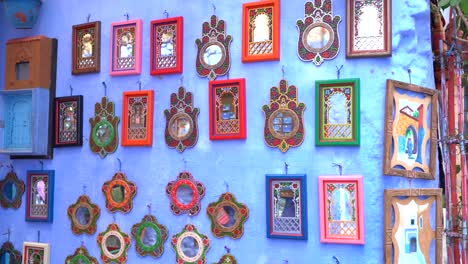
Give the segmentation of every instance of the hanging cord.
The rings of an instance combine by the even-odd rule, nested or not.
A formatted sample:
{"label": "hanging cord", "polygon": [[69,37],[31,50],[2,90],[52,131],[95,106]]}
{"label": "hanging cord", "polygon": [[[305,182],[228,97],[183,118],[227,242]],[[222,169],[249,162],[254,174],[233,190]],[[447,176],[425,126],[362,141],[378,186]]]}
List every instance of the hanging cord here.
{"label": "hanging cord", "polygon": [[337,70],[337,79],[340,79],[341,69],[342,71],[343,65],[339,66],[341,67],[335,66]]}

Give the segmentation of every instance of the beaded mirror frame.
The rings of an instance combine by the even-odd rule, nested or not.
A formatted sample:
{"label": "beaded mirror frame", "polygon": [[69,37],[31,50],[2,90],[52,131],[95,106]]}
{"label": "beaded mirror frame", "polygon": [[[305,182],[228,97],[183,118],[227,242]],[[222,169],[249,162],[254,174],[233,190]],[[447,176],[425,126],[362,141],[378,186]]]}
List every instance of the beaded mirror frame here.
{"label": "beaded mirror frame", "polygon": [[230,53],[230,45],[232,41],[232,35],[225,35],[225,20],[218,20],[217,15],[212,15],[210,21],[211,22],[204,22],[202,28],[202,37],[195,41],[197,48],[196,68],[197,74],[201,77],[206,77],[210,80],[214,80],[219,76],[225,75],[229,70],[231,62]]}
{"label": "beaded mirror frame", "polygon": [[297,97],[297,90],[296,86],[292,85],[288,87],[287,81],[283,79],[279,82],[279,87],[272,87],[270,90],[270,104],[262,107],[265,116],[264,135],[265,144],[270,147],[277,148],[284,153],[291,147],[296,147],[302,144],[303,140],[304,140],[305,128],[303,124],[303,114],[306,107],[305,103],[299,103]]}
{"label": "beaded mirror frame", "polygon": [[22,254],[23,263],[33,263],[50,264],[50,244],[46,243],[27,242],[23,242],[23,256]]}
{"label": "beaded mirror frame", "polygon": [[224,255],[223,255],[219,261],[214,264],[236,264],[238,263],[234,256],[228,253]]}
{"label": "beaded mirror frame", "polygon": [[[168,237],[168,229],[157,221],[155,216],[151,215],[145,215],[141,222],[133,225],[131,231],[132,236],[135,241],[135,249],[138,255],[143,256],[152,256],[157,258],[162,256],[164,252],[164,244]],[[156,236],[156,241],[153,242],[152,239],[149,239],[150,243],[153,243],[148,245],[145,241],[147,234],[152,234],[145,229],[151,228]]]}
{"label": "beaded mirror frame", "polygon": [[153,116],[154,90],[145,90],[143,91],[128,91],[123,93],[122,125],[122,133],[121,146],[151,146],[153,137]]}
{"label": "beaded mirror frame", "polygon": [[[104,263],[108,264],[119,263],[124,264],[127,260],[127,252],[131,245],[131,240],[129,235],[121,231],[119,226],[115,222],[108,225],[106,230],[98,234],[96,239],[100,252],[101,259]],[[113,244],[108,246],[106,243],[109,238],[109,244]]]}
{"label": "beaded mirror frame", "polygon": [[3,244],[0,249],[0,261],[3,260],[4,255],[7,254],[8,254],[9,258],[9,262],[4,264],[22,264],[22,253],[14,248],[14,245],[9,241],[8,241],[4,243]]}
{"label": "beaded mirror frame", "polygon": [[54,118],[55,130],[54,128],[55,134],[54,147],[71,146],[82,146],[83,130],[83,95],[79,95],[75,96],[59,97],[55,98],[55,113]]}
{"label": "beaded mirror frame", "polygon": [[101,98],[101,102],[95,104],[95,110],[94,117],[89,119],[90,125],[90,130],[89,143],[91,151],[98,154],[102,158],[106,157],[108,153],[114,153],[118,146],[118,124],[120,120],[119,116],[115,116],[115,106],[113,102],[109,101],[107,97],[105,96]]}
{"label": "beaded mirror frame", "polygon": [[0,203],[1,207],[6,208],[10,208],[17,209],[21,206],[22,200],[22,196],[25,190],[25,185],[23,181],[19,179],[14,171],[9,171],[3,180],[0,181]]}
{"label": "beaded mirror frame", "polygon": [[150,32],[151,41],[150,75],[155,75],[179,73],[183,73],[183,17],[173,17],[164,19],[156,20],[151,21],[151,34]]}
{"label": "beaded mirror frame", "polygon": [[92,257],[89,253],[87,249],[83,244],[82,246],[78,247],[73,254],[68,256],[65,260],[65,264],[82,264],[80,263],[87,264],[98,264],[98,262],[96,258]]}
{"label": "beaded mirror frame", "polygon": [[[206,263],[206,254],[210,247],[210,239],[205,235],[199,232],[193,224],[187,224],[182,230],[182,231],[172,236],[171,243],[172,247],[176,254],[176,263],[187,264],[194,263],[198,263],[202,264]],[[193,246],[198,247],[195,253],[190,256],[186,255],[182,248],[182,244],[184,244],[184,241],[189,241],[187,240],[191,240]],[[186,242],[187,246],[190,242]]]}
{"label": "beaded mirror frame", "polygon": [[132,210],[133,204],[133,200],[137,192],[137,188],[136,184],[128,180],[126,176],[123,172],[119,171],[120,172],[115,173],[111,180],[105,182],[102,187],[102,192],[104,195],[106,203],[106,208],[108,211],[113,213],[119,211],[123,213],[128,213]]}
{"label": "beaded mirror frame", "polygon": [[26,215],[25,220],[28,221],[49,222],[53,222],[54,194],[54,180],[55,170],[32,170],[27,172],[27,194]]}
{"label": "beaded mirror frame", "polygon": [[339,51],[340,45],[338,26],[342,18],[338,15],[334,16],[333,13],[332,0],[315,0],[313,1],[306,2],[304,7],[305,13],[303,20],[299,19],[296,23],[299,33],[297,52],[300,59],[304,61],[312,61],[316,66],[320,66],[325,60],[330,60],[336,57]]}
{"label": "beaded mirror frame", "polygon": [[101,46],[101,23],[102,22],[98,21],[86,23],[72,26],[72,74],[76,75],[77,74],[100,72]]}
{"label": "beaded mirror frame", "polygon": [[134,20],[129,20],[121,22],[116,22],[111,24],[110,41],[110,61],[109,66],[111,76],[140,74],[141,70],[141,64],[142,28],[142,19],[136,19]]}
{"label": "beaded mirror frame", "polygon": [[[166,187],[166,194],[170,201],[170,208],[174,215],[179,215],[187,213],[190,217],[198,214],[201,208],[200,200],[204,197],[205,193],[205,186],[200,182],[196,181],[193,177],[189,171],[183,171],[178,175],[176,180],[169,182]],[[177,191],[181,188],[179,192]]]}
{"label": "beaded mirror frame", "polygon": [[178,92],[176,93],[172,93],[170,99],[170,108],[165,110],[164,113],[166,119],[165,138],[166,145],[170,148],[176,148],[179,152],[183,152],[186,148],[193,147],[196,143],[198,139],[198,127],[197,120],[199,112],[199,108],[193,108],[193,94],[190,92],[185,92],[185,87],[179,87]]}
{"label": "beaded mirror frame", "polygon": [[210,203],[206,209],[207,214],[211,222],[211,229],[212,233],[215,237],[220,238],[227,236],[235,239],[239,239],[243,235],[244,229],[244,225],[249,216],[249,210],[245,204],[238,203],[235,197],[232,193],[227,192],[222,194],[216,202]]}
{"label": "beaded mirror frame", "polygon": [[67,215],[71,223],[71,229],[73,233],[77,235],[85,233],[91,235],[96,232],[96,223],[100,216],[100,209],[98,205],[92,203],[87,195],[81,195],[74,204],[70,205],[67,210]]}

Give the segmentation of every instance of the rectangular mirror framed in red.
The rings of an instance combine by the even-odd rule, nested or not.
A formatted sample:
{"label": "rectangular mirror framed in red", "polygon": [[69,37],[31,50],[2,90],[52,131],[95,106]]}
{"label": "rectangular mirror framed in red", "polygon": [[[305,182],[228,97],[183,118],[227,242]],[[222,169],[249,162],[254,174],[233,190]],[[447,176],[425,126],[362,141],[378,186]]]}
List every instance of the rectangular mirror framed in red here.
{"label": "rectangular mirror framed in red", "polygon": [[121,146],[152,146],[153,122],[153,110],[154,90],[144,90],[142,91],[129,91],[123,93],[122,131]]}
{"label": "rectangular mirror framed in red", "polygon": [[150,70],[151,75],[156,75],[178,73],[182,73],[183,69],[183,17],[173,17],[164,19],[151,21],[151,30],[150,34],[151,40],[151,47]]}
{"label": "rectangular mirror framed in red", "polygon": [[54,133],[55,137],[54,142],[54,147],[71,146],[82,146],[82,142],[83,134],[82,136],[83,118],[83,96],[79,95],[75,96],[59,97],[55,98],[55,111],[54,122],[55,126]]}
{"label": "rectangular mirror framed in red", "polygon": [[245,78],[240,78],[238,79],[233,79],[213,81],[209,82],[209,121],[210,140],[241,139],[246,139],[246,126],[245,91]]}
{"label": "rectangular mirror framed in red", "polygon": [[116,22],[111,24],[110,51],[110,76],[129,75],[140,74],[141,70],[141,47],[142,19],[137,19],[135,20],[129,20],[121,22]]}
{"label": "rectangular mirror framed in red", "polygon": [[101,24],[100,20],[95,22],[86,23],[84,24],[74,25],[72,29],[72,74],[80,74],[85,73],[100,72],[101,42]]}

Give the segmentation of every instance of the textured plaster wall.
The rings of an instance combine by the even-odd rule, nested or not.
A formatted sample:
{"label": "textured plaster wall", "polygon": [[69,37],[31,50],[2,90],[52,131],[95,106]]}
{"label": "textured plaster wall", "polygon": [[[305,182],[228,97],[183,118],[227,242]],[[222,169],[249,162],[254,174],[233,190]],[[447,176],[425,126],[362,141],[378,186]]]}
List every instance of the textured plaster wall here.
{"label": "textured plaster wall", "polygon": [[[386,78],[408,82],[407,68],[412,68],[412,83],[434,88],[430,39],[429,6],[427,0],[393,1],[393,56],[384,58],[345,59],[345,1],[334,1],[334,14],[343,17],[339,27],[341,46],[337,58],[323,63],[320,67],[299,60],[296,51],[298,32],[295,25],[296,20],[303,18],[304,1],[281,1],[281,61],[242,64],[241,59],[241,31],[242,1],[214,1],[217,15],[226,21],[228,34],[232,35],[230,78],[246,77],[247,127],[247,140],[210,141],[208,126],[208,96],[207,79],[198,77],[194,68],[196,53],[195,39],[200,37],[202,22],[208,21],[213,12],[211,1],[201,0],[184,1],[72,0],[44,0],[40,18],[33,30],[16,30],[0,15],[0,72],[4,72],[5,43],[8,39],[41,34],[59,39],[57,86],[57,96],[69,96],[69,85],[73,85],[74,93],[84,95],[84,136],[89,137],[89,119],[93,114],[94,105],[104,94],[101,81],[108,83],[107,95],[116,105],[116,112],[120,117],[122,109],[122,92],[139,89],[136,82],[141,79],[143,89],[155,89],[154,128],[153,147],[118,147],[117,151],[103,159],[91,152],[86,139],[83,146],[55,149],[54,159],[44,161],[44,169],[55,169],[54,223],[39,223],[25,222],[25,197],[20,210],[0,209],[0,233],[12,228],[11,241],[20,249],[23,241],[37,241],[37,230],[41,230],[41,242],[51,243],[51,263],[61,263],[83,241],[93,256],[100,258],[95,236],[114,220],[106,210],[101,187],[118,169],[117,157],[123,161],[122,170],[139,187],[132,210],[127,216],[117,212],[116,221],[124,232],[130,233],[131,226],[136,223],[148,212],[146,204],[152,203],[152,212],[169,230],[169,236],[179,232],[185,224],[192,223],[211,238],[212,246],[207,255],[209,264],[217,261],[224,253],[224,245],[230,247],[240,263],[259,263],[279,264],[288,259],[289,263],[333,263],[332,256],[336,256],[342,263],[383,263],[383,188],[406,188],[410,185],[406,178],[382,176],[383,122]],[[180,85],[180,75],[149,76],[150,41],[149,28],[150,20],[163,18],[164,9],[172,16],[184,16],[184,87],[194,93],[195,107],[200,107],[199,124],[199,140],[195,147],[180,154],[164,145],[164,110],[169,107],[169,97]],[[361,174],[364,180],[365,232],[365,245],[320,244],[319,237],[318,175],[338,174],[332,163],[342,163],[344,174]],[[315,80],[333,79],[337,78],[335,66],[344,65],[340,78],[361,78],[361,144],[357,147],[316,147],[314,141],[315,125]],[[289,173],[307,173],[308,241],[293,241],[266,238],[265,223],[265,174],[284,173],[284,162],[290,164]],[[264,117],[261,106],[269,102],[269,88],[277,85],[282,77],[281,66],[285,65],[285,78],[299,89],[299,100],[307,105],[304,115],[306,132],[303,144],[297,148],[291,148],[286,154],[266,146],[263,140]],[[142,74],[138,76],[109,77],[109,23],[122,20],[128,11],[130,19],[139,18],[143,20]],[[89,12],[92,20],[102,21],[101,74],[71,76],[71,25],[85,22]],[[240,202],[248,204],[250,216],[245,225],[245,232],[241,240],[219,239],[212,237],[205,210],[208,203],[216,201],[221,193],[226,191],[225,181]],[[206,195],[202,202],[202,210],[197,217],[173,216],[169,208],[169,201],[164,192],[167,182],[173,180],[184,167],[183,159],[187,160],[186,169],[206,185]],[[87,193],[102,209],[96,234],[77,236],[72,234],[66,210],[82,193],[82,185],[87,185]],[[136,255],[133,241],[129,252],[128,263],[174,263],[175,254],[167,240],[162,258],[156,260],[150,257],[142,258]],[[15,161],[14,165],[19,177],[26,181],[26,169],[40,169],[40,162],[33,160]],[[413,180],[412,187],[437,187],[437,181]],[[0,84],[4,84],[4,76],[0,73]],[[4,11],[0,4],[0,14]],[[6,174],[4,167],[0,173]]]}

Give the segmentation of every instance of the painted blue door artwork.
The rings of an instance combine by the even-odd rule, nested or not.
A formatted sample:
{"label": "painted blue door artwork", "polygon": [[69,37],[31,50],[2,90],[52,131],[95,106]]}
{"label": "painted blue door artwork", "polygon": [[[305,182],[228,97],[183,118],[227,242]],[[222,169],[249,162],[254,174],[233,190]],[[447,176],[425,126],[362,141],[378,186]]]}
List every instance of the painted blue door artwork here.
{"label": "painted blue door artwork", "polygon": [[296,234],[301,232],[301,219],[300,210],[301,206],[300,201],[300,181],[296,180],[286,181],[281,180],[281,181],[272,181],[273,193],[274,209],[273,228],[273,232],[283,233],[290,234]]}
{"label": "painted blue door artwork", "polygon": [[6,105],[6,109],[7,109],[5,118],[6,122],[5,127],[5,147],[8,149],[28,149],[32,148],[32,99],[31,95],[26,94],[24,95],[13,95],[7,96]]}

